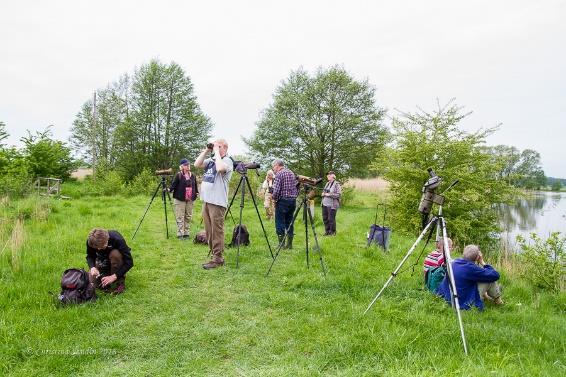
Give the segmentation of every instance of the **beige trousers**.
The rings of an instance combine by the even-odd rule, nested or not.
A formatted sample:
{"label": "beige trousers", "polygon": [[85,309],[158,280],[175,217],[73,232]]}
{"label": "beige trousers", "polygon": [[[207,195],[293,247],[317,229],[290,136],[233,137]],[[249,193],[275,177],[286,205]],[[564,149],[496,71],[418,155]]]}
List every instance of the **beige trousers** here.
{"label": "beige trousers", "polygon": [[177,237],[185,236],[189,235],[193,208],[193,201],[180,201],[174,198],[174,207],[176,219],[177,227]]}

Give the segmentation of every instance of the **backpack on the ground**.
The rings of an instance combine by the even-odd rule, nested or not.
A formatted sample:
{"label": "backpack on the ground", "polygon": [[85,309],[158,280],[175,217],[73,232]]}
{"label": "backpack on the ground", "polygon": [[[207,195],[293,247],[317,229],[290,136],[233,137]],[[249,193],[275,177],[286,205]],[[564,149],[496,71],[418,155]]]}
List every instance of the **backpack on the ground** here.
{"label": "backpack on the ground", "polygon": [[232,239],[230,245],[228,246],[234,246],[243,245],[247,246],[250,244],[249,235],[246,226],[242,224],[240,228],[240,225],[236,225],[233,231]]}
{"label": "backpack on the ground", "polygon": [[426,276],[426,280],[425,284],[428,289],[433,293],[435,293],[438,287],[442,282],[446,274],[446,266],[439,266],[428,270]]}
{"label": "backpack on the ground", "polygon": [[207,231],[204,230],[197,232],[193,241],[196,244],[208,244],[208,242],[206,232]]}
{"label": "backpack on the ground", "polygon": [[61,280],[61,292],[58,297],[59,302],[63,304],[79,304],[96,299],[95,286],[90,282],[88,274],[84,269],[71,268],[64,271]]}

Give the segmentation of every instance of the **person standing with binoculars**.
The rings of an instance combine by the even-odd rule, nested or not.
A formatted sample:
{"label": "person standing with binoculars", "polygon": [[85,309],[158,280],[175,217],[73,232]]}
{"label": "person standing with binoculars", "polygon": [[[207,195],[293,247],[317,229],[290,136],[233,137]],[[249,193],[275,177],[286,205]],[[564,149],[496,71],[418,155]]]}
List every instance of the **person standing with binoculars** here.
{"label": "person standing with binoculars", "polygon": [[342,190],[340,184],[336,180],[336,176],[334,171],[327,171],[327,178],[328,181],[325,186],[321,195],[322,197],[322,214],[325,227],[325,236],[336,235],[336,215],[339,205],[339,201]]}
{"label": "person standing with binoculars", "polygon": [[[227,154],[228,146],[227,142],[223,139],[218,139],[213,143],[209,143],[205,149],[199,155],[194,164],[198,168],[204,168],[204,173],[201,185],[200,196],[203,203],[202,212],[208,243],[212,258],[209,262],[203,264],[202,267],[207,270],[216,268],[224,265],[223,250],[224,252],[224,218],[228,202],[228,188],[233,170],[233,163],[231,159]],[[206,158],[207,154],[211,154],[209,158]]]}

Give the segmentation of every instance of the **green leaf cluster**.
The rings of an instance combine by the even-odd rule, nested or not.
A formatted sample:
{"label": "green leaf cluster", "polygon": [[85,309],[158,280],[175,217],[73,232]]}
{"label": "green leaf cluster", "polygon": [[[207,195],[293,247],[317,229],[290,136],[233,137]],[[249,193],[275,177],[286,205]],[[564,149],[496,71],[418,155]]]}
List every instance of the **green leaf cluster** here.
{"label": "green leaf cluster", "polygon": [[[391,183],[391,204],[393,208],[393,220],[397,227],[417,234],[422,228],[422,218],[418,210],[423,184],[429,177],[426,168],[432,168],[444,181],[437,190],[438,195],[453,181],[460,180],[458,184],[445,194],[446,199],[443,212],[448,224],[449,235],[462,244],[472,243],[481,244],[483,249],[489,249],[495,246],[493,234],[499,230],[495,204],[507,201],[513,192],[512,187],[504,180],[499,178],[497,174],[501,166],[493,162],[490,156],[482,147],[487,136],[495,130],[494,128],[470,133],[460,130],[458,124],[468,115],[452,102],[432,112],[419,111],[415,113],[404,113],[393,119],[393,145],[382,154],[377,155],[371,167]],[[435,205],[433,213],[439,209]]]}
{"label": "green leaf cluster", "polygon": [[275,91],[273,103],[264,110],[253,135],[245,141],[256,159],[268,164],[275,158],[282,158],[295,173],[323,178],[327,170],[334,170],[341,179],[353,176],[366,176],[369,157],[374,155],[376,151],[384,146],[387,135],[386,128],[381,124],[385,111],[377,106],[374,98],[375,90],[367,81],[357,81],[342,68],[335,66],[325,70],[321,68],[312,76],[302,69],[293,72]]}

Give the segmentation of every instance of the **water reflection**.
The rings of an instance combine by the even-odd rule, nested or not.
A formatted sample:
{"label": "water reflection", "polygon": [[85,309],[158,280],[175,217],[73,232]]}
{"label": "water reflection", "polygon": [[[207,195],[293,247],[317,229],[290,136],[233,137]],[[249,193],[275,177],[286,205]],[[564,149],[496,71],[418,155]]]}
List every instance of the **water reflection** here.
{"label": "water reflection", "polygon": [[517,235],[522,235],[527,239],[532,231],[545,239],[552,231],[559,231],[566,234],[566,193],[536,192],[525,198],[519,198],[513,205],[508,205],[500,204],[498,208],[504,238],[508,240],[511,246],[515,245],[515,239]]}

